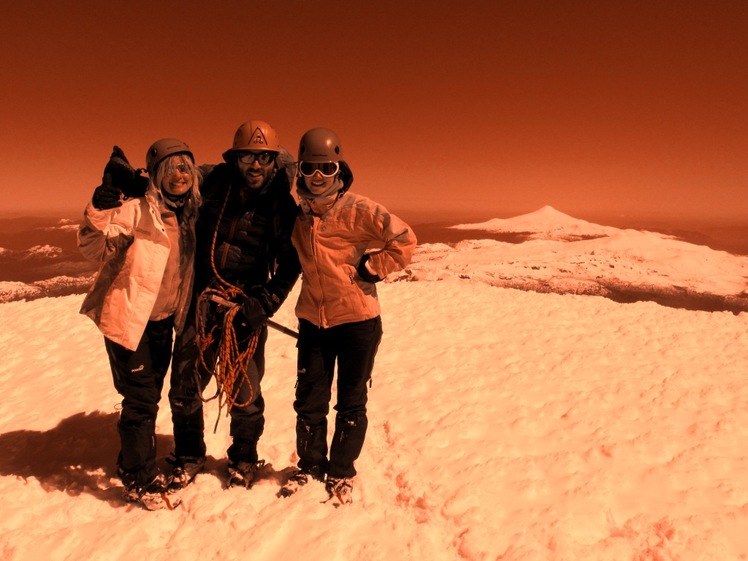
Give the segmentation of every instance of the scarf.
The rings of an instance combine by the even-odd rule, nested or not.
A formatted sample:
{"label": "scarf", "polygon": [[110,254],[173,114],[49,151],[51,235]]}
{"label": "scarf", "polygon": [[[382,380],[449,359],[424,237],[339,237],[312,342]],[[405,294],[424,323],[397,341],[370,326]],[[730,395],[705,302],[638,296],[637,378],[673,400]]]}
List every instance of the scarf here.
{"label": "scarf", "polygon": [[343,193],[344,184],[338,176],[333,182],[330,188],[319,194],[315,194],[310,191],[302,181],[297,182],[297,192],[301,202],[305,209],[315,215],[319,216],[323,215],[331,209]]}

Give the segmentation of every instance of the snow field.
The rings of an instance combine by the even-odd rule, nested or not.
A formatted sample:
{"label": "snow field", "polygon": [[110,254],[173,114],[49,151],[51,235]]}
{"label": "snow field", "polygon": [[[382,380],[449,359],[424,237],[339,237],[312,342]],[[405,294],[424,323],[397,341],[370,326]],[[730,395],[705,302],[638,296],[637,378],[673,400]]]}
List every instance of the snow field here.
{"label": "snow field", "polygon": [[[323,486],[315,482],[288,500],[275,498],[279,484],[295,462],[293,401],[295,340],[271,331],[264,391],[268,419],[259,452],[272,466],[252,490],[224,489],[225,451],[231,440],[223,411],[215,435],[216,402],[206,404],[207,469],[182,495],[184,503],[176,511],[147,512],[122,502],[112,474],[118,445],[116,428],[118,397],[113,388],[101,336],[91,321],[77,314],[81,296],[0,304],[1,344],[0,380],[5,388],[0,416],[0,492],[5,497],[0,523],[0,560],[13,561],[41,555],[48,559],[231,559],[251,554],[254,559],[431,560],[692,559],[739,559],[748,556],[748,456],[748,388],[744,382],[748,364],[748,314],[694,312],[645,303],[621,305],[599,297],[530,293],[455,278],[437,282],[398,282],[379,285],[385,331],[370,390],[368,438],[359,462],[354,504],[340,509],[327,504]],[[163,400],[157,428],[159,452],[164,457],[171,449],[171,424],[167,399]],[[275,319],[292,328],[295,291]]]}

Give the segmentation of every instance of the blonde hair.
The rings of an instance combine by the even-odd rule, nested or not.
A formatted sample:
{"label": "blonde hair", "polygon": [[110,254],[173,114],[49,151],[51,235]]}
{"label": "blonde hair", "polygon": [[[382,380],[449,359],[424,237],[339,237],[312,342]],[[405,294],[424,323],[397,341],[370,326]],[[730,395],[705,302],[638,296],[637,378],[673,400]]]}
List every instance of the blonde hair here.
{"label": "blonde hair", "polygon": [[163,199],[165,197],[161,186],[167,174],[167,170],[176,165],[183,164],[187,166],[192,177],[192,184],[184,205],[182,225],[185,226],[189,224],[191,228],[194,227],[194,222],[197,218],[198,210],[202,203],[200,188],[200,184],[202,176],[191,158],[186,154],[175,154],[164,158],[156,167],[154,177],[150,177],[151,187],[157,191]]}

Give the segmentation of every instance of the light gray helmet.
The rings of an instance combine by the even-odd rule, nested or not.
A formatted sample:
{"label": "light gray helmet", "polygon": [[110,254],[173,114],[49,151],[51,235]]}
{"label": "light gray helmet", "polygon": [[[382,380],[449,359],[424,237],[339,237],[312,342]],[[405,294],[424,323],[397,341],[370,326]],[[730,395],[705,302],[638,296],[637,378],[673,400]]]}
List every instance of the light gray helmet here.
{"label": "light gray helmet", "polygon": [[192,152],[187,144],[177,139],[171,138],[165,138],[154,142],[148,150],[146,156],[146,166],[149,176],[153,177],[158,164],[169,156],[177,154],[187,154],[194,163],[194,157]]}
{"label": "light gray helmet", "polygon": [[334,131],[326,128],[313,128],[306,132],[302,137],[299,145],[298,160],[308,162],[340,162],[342,159],[342,151],[340,139]]}
{"label": "light gray helmet", "polygon": [[225,161],[229,162],[236,158],[234,153],[244,151],[264,151],[279,152],[281,148],[278,138],[277,131],[266,122],[259,120],[251,120],[242,124],[237,130],[234,137],[232,148],[223,153],[223,157]]}

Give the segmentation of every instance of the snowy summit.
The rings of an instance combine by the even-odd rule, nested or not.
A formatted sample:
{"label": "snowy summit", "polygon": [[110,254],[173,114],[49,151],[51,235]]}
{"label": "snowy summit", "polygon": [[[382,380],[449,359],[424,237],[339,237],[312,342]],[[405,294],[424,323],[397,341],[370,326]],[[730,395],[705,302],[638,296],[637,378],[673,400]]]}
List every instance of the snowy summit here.
{"label": "snowy summit", "polygon": [[510,243],[491,240],[467,240],[451,246],[444,244],[424,244],[419,246],[411,266],[398,276],[410,280],[442,280],[448,278],[472,279],[495,286],[546,292],[599,295],[623,302],[647,300],[694,309],[748,311],[748,256],[740,256],[675,239],[671,236],[652,232],[603,226],[575,219],[546,206],[536,212],[509,219],[495,219],[484,223],[454,226],[461,229],[524,234],[528,242]]}
{"label": "snowy summit", "polygon": [[566,215],[550,206],[547,205],[533,212],[508,219],[494,219],[481,223],[466,224],[452,226],[456,229],[471,230],[480,230],[488,232],[502,232],[524,234],[530,239],[539,239],[569,241],[607,236],[614,234],[617,230],[616,228],[598,225]]}
{"label": "snowy summit", "polygon": [[[211,401],[205,407],[208,464],[183,494],[178,509],[149,512],[123,501],[115,469],[120,398],[115,391],[101,336],[92,322],[78,313],[82,295],[0,303],[3,403],[0,409],[0,481],[0,556],[3,560],[60,559],[179,561],[290,560],[361,561],[568,561],[675,560],[724,561],[748,558],[748,352],[748,312],[691,310],[646,301],[624,304],[584,293],[617,287],[637,297],[671,289],[692,304],[710,295],[720,305],[746,298],[747,259],[645,232],[613,231],[597,239],[537,239],[518,244],[473,239],[456,245],[424,244],[410,270],[378,284],[385,330],[370,388],[368,441],[358,462],[353,504],[332,507],[323,486],[313,482],[287,500],[276,495],[295,463],[295,339],[270,330],[264,388],[267,423],[258,448],[268,467],[253,489],[226,488],[228,420]],[[165,387],[156,429],[159,461],[163,468],[174,441]],[[298,285],[273,319],[293,329]]]}

